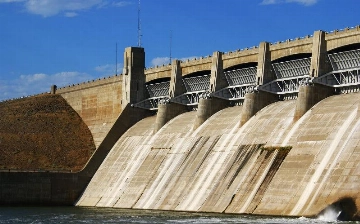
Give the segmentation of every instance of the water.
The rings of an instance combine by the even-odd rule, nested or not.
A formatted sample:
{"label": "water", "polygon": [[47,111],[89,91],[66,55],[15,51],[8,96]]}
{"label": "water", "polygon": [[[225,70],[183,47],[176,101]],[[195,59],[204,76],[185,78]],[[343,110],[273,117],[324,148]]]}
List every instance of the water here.
{"label": "water", "polygon": [[272,223],[276,224],[289,223],[355,223],[357,222],[344,222],[329,220],[324,221],[319,219],[299,218],[271,217],[259,216],[237,215],[214,214],[202,213],[171,212],[159,211],[137,210],[102,208],[91,208],[69,207],[0,207],[0,223],[10,224],[14,223],[19,224],[23,223],[42,224],[55,224],[88,223],[157,223],[161,224],[186,223],[200,224],[213,223]]}
{"label": "water", "polygon": [[340,215],[341,212],[342,211],[335,206],[333,205],[329,206],[318,216],[319,221],[320,220],[325,221],[329,221],[336,220],[339,215]]}

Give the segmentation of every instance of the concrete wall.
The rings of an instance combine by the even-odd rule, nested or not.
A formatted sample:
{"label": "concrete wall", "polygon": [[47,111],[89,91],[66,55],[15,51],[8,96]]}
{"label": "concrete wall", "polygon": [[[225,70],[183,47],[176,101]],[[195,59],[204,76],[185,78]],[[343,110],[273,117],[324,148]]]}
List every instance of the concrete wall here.
{"label": "concrete wall", "polygon": [[14,205],[18,206],[35,205],[37,206],[42,205],[73,205],[85,188],[90,180],[92,176],[84,176],[77,173],[65,173],[43,172],[26,172],[0,172],[0,205]]}
{"label": "concrete wall", "polygon": [[93,136],[96,147],[98,147],[122,111],[121,105],[122,89],[122,76],[113,76],[105,79],[96,80],[78,85],[57,89],[56,93],[61,95],[74,109],[88,126]]}
{"label": "concrete wall", "polygon": [[330,32],[326,34],[326,39],[328,43],[327,45],[327,49],[328,51],[344,46],[352,44],[355,44],[360,42],[360,38],[359,34],[360,30],[360,26],[356,26],[355,28],[346,28],[342,30],[335,30]]}
{"label": "concrete wall", "polygon": [[164,78],[170,78],[172,69],[171,65],[166,65],[164,66],[152,68],[149,68],[145,70],[146,78],[146,82],[149,82],[153,80]]}
{"label": "concrete wall", "polygon": [[230,52],[227,52],[223,54],[223,65],[224,69],[235,66],[236,65],[244,64],[248,63],[255,62],[257,63],[258,59],[258,47],[256,46],[257,47],[253,47],[250,49],[238,50]]}
{"label": "concrete wall", "polygon": [[313,38],[309,36],[307,36],[303,38],[299,38],[292,40],[288,39],[288,40],[281,42],[277,42],[271,45],[270,49],[271,53],[271,61],[284,57],[291,55],[293,55],[305,53],[311,53],[312,51]]}

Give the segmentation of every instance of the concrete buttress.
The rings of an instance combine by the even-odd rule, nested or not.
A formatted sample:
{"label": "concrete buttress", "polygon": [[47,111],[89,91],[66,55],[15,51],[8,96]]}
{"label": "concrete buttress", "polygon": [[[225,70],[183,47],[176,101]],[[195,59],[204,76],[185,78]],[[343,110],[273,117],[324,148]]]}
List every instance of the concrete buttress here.
{"label": "concrete buttress", "polygon": [[[334,90],[330,87],[328,87],[317,84],[308,83],[308,85],[300,86],[298,95],[294,117],[294,121],[296,121],[301,117],[311,108],[317,103],[325,98],[334,94]],[[314,33],[313,42],[311,63],[310,72],[311,78],[316,78],[321,76],[331,71],[331,67],[329,62],[327,54],[327,42],[325,39],[325,31],[315,31]]]}
{"label": "concrete buttress", "polygon": [[[211,116],[215,113],[227,107],[230,104],[226,100],[215,98],[206,97],[199,100],[198,109],[196,119],[194,126],[194,130],[197,128]],[[214,52],[212,59],[211,74],[210,81],[209,92],[214,92],[223,88],[227,86],[225,75],[223,71],[223,67],[222,52]]]}
{"label": "concrete buttress", "polygon": [[[244,105],[242,110],[240,126],[244,125],[248,120],[260,110],[271,103],[275,102],[279,99],[275,94],[267,93],[259,91],[260,92],[247,93],[245,96]],[[261,42],[259,46],[258,64],[257,69],[256,82],[258,86],[265,84],[277,78],[275,76],[271,69],[271,59],[270,44],[266,42]]]}
{"label": "concrete buttress", "polygon": [[[162,128],[167,122],[178,115],[187,111],[187,107],[184,105],[176,104],[167,102],[163,102],[158,104],[158,110],[156,118],[156,122],[154,131],[156,132]],[[169,97],[172,98],[182,94],[184,91],[185,93],[185,88],[182,84],[182,73],[181,69],[180,62],[179,60],[173,60],[172,63],[172,68],[171,73],[169,93]]]}

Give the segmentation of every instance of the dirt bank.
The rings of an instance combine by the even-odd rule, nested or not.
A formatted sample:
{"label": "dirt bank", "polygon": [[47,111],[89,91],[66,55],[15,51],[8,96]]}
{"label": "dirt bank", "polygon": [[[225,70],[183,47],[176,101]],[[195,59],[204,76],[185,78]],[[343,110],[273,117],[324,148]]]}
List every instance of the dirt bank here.
{"label": "dirt bank", "polygon": [[10,170],[30,170],[69,171],[75,172],[81,170],[94,152],[95,148],[93,138],[87,126],[78,115],[67,103],[60,95],[55,95],[46,94],[42,95],[0,103],[0,169]]}

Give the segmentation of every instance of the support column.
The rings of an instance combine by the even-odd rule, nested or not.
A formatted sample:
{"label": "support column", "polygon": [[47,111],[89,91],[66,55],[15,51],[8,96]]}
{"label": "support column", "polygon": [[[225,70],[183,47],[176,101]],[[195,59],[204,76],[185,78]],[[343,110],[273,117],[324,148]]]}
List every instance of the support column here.
{"label": "support column", "polygon": [[261,42],[259,46],[258,60],[257,73],[256,79],[257,85],[261,85],[266,84],[276,79],[276,75],[272,72],[271,65],[271,59],[270,44],[267,42]]}
{"label": "support column", "polygon": [[[165,102],[160,102],[158,105],[158,109],[156,119],[155,127],[154,131],[156,132],[162,128],[168,121],[182,113],[187,112],[187,106],[174,103],[167,102],[163,101]],[[180,62],[179,60],[173,60],[172,63],[172,67],[170,83],[169,94],[170,98],[180,95],[185,92],[185,88],[182,84],[182,72]]]}
{"label": "support column", "polygon": [[185,87],[182,83],[182,74],[181,61],[177,60],[173,60],[172,62],[172,66],[170,83],[169,94],[170,98],[173,98],[182,94],[186,91]]}
{"label": "support column", "polygon": [[315,31],[313,36],[312,55],[311,60],[310,75],[315,78],[315,77],[319,77],[331,71],[332,70],[331,65],[328,58],[327,49],[327,42],[325,39],[325,32],[323,31]]}
{"label": "support column", "polygon": [[[259,111],[266,106],[279,100],[277,95],[266,92],[258,91],[260,92],[247,93],[245,96],[244,103],[241,114],[240,126],[244,125],[247,121]],[[258,86],[268,83],[276,79],[276,75],[272,72],[271,67],[271,59],[270,44],[266,42],[261,42],[259,46],[258,61],[256,80]]]}
{"label": "support column", "polygon": [[141,101],[145,99],[145,87],[144,89],[145,81],[145,76],[144,72],[145,66],[145,53],[144,48],[136,47],[129,47],[125,49],[124,56],[123,82],[122,87],[122,110],[129,104],[133,104]]}
{"label": "support column", "polygon": [[[335,93],[333,88],[316,84],[309,83],[305,86],[300,86],[297,100],[296,105],[294,117],[294,121],[296,121],[301,117],[311,108],[317,103],[322,100],[329,96],[333,95]],[[311,59],[310,74],[313,78],[319,77],[331,71],[331,66],[328,59],[327,50],[327,43],[325,39],[325,32],[321,31],[315,31],[313,36],[312,57]]]}
{"label": "support column", "polygon": [[211,74],[210,81],[210,92],[214,92],[226,87],[228,85],[226,79],[225,75],[223,71],[223,65],[222,54],[224,53],[216,51],[218,52],[214,52],[212,58]]}
{"label": "support column", "polygon": [[[199,101],[196,120],[193,128],[195,129],[202,125],[207,119],[217,112],[229,106],[229,102],[227,100],[216,98],[211,98],[209,94],[199,99]],[[223,88],[227,86],[225,75],[223,71],[223,67],[222,52],[214,52],[212,58],[211,75],[210,80],[210,84],[209,89],[211,94],[212,93]]]}

